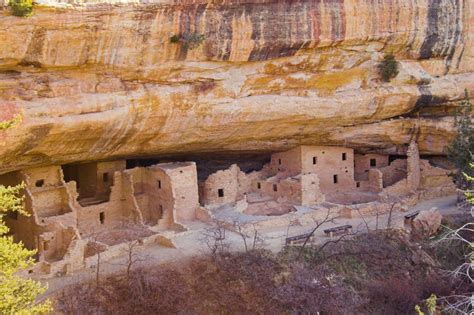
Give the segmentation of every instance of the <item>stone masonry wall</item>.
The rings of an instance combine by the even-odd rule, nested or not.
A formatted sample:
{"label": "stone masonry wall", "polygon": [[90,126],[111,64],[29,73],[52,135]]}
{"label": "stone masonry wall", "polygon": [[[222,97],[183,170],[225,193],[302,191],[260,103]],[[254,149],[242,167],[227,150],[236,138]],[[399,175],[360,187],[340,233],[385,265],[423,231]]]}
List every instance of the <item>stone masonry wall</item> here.
{"label": "stone masonry wall", "polygon": [[359,181],[368,180],[368,171],[373,168],[380,168],[385,167],[389,165],[389,155],[373,154],[354,154],[354,160],[355,170],[354,168],[355,179]]}

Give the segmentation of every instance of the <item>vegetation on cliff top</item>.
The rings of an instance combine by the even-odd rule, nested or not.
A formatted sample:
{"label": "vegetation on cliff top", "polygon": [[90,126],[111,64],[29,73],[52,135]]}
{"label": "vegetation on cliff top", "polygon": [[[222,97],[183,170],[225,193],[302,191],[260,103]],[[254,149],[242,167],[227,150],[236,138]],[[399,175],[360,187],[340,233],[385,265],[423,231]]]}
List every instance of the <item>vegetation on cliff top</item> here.
{"label": "vegetation on cliff top", "polygon": [[14,16],[23,17],[27,17],[31,15],[33,11],[33,0],[10,0],[9,3],[10,8],[11,6],[11,11]]}

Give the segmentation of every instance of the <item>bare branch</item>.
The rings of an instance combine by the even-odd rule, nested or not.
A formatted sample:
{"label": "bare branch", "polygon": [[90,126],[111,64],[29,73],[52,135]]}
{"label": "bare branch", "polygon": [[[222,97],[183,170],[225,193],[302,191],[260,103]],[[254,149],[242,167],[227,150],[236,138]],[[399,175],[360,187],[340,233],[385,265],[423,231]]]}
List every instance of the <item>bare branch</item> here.
{"label": "bare branch", "polygon": [[333,222],[336,218],[337,217],[331,217],[331,214],[330,209],[328,209],[326,215],[323,220],[314,222],[316,223],[316,224],[312,231],[309,233],[299,251],[297,258],[299,260],[301,257],[305,247],[310,239],[319,228],[324,224],[329,222]]}

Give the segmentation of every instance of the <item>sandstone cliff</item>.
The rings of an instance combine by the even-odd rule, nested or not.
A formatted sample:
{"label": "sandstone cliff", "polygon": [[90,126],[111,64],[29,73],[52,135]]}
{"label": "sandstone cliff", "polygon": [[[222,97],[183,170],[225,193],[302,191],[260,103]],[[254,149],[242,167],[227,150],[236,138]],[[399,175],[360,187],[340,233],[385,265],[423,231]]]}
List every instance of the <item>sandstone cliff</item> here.
{"label": "sandstone cliff", "polygon": [[[25,19],[11,16],[7,8],[0,9],[0,121],[20,113],[24,118],[16,128],[0,132],[0,173],[31,166],[136,156],[225,151],[266,152],[285,149],[298,144],[335,144],[394,153],[401,152],[412,137],[418,136],[421,154],[441,154],[452,135],[452,106],[462,97],[465,87],[474,94],[474,6],[470,0],[222,0],[192,0],[157,1],[150,3],[47,3],[37,6],[33,16]],[[390,83],[380,82],[375,66],[387,52],[395,54],[400,66],[400,74]],[[180,43],[170,43],[170,36],[197,32],[205,36],[203,43],[193,50]]]}

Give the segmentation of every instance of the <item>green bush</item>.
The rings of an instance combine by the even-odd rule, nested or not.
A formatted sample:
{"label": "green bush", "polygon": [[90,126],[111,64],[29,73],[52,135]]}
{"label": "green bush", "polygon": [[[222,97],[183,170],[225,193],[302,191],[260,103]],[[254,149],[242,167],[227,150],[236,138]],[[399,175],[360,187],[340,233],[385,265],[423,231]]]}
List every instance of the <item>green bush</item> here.
{"label": "green bush", "polygon": [[25,17],[29,16],[32,14],[33,8],[33,0],[10,0],[9,4],[11,8],[12,13],[14,16]]}
{"label": "green bush", "polygon": [[170,42],[173,43],[178,43],[180,41],[180,37],[178,35],[174,35],[170,37]]}
{"label": "green bush", "polygon": [[379,63],[378,67],[379,73],[382,78],[385,82],[389,82],[392,78],[396,77],[399,72],[398,69],[398,64],[395,58],[392,54],[387,54],[389,55],[385,55],[383,60]]}
{"label": "green bush", "polygon": [[170,42],[173,43],[178,43],[178,42],[182,43],[183,47],[191,50],[200,46],[205,39],[205,35],[198,33],[194,32],[196,33],[185,33],[181,35],[174,35],[170,37]]}

